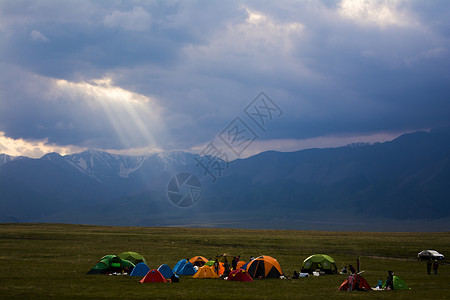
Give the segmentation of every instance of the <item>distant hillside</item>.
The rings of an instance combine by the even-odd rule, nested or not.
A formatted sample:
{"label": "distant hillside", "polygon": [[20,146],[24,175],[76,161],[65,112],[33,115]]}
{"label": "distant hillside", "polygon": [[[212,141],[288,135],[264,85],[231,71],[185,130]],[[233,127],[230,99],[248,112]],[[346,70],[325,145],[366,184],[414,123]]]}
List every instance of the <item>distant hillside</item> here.
{"label": "distant hillside", "polygon": [[[92,150],[81,153],[63,156],[56,153],[48,154],[39,159],[11,159],[4,155],[0,156],[0,215],[3,220],[8,220],[126,225],[184,225],[243,227],[255,225],[269,229],[274,222],[288,228],[298,220],[335,221],[343,218],[354,222],[362,220],[412,221],[419,220],[427,222],[438,219],[449,225],[450,214],[450,128],[443,128],[425,132],[417,132],[403,135],[392,141],[373,145],[353,144],[345,147],[322,149],[312,149],[287,153],[271,151],[262,153],[246,159],[240,159],[231,163],[229,169],[213,182],[198,164],[199,155],[181,152],[164,153],[142,156],[127,156]],[[201,180],[202,188],[200,200],[194,206],[187,208],[176,207],[168,199],[167,191],[169,182],[173,176],[182,172],[193,174]]]}

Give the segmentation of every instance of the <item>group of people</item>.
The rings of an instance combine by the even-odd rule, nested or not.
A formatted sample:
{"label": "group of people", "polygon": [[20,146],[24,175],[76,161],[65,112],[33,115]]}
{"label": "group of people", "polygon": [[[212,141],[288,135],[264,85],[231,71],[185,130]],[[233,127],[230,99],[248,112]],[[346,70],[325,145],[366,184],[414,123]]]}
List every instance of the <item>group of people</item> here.
{"label": "group of people", "polygon": [[[231,263],[231,267],[230,265],[227,258],[225,256],[223,265],[224,267],[223,277],[227,277],[232,270],[237,270],[237,266],[240,260],[240,255],[236,256],[234,256]],[[218,274],[219,274],[220,264],[217,258],[216,258],[213,265],[214,271]]]}
{"label": "group of people", "polygon": [[[348,277],[349,285],[349,291],[356,290],[362,290],[359,286],[359,280],[358,282],[359,277],[353,275],[361,273],[360,272],[360,262],[359,258],[357,259],[356,260],[356,270],[353,265],[349,265],[349,271],[345,265],[339,274],[346,274],[350,272],[349,279]],[[393,290],[394,288],[394,273],[392,270],[388,270],[388,275],[386,279],[386,283],[384,289],[389,290]],[[383,289],[383,281],[380,277],[377,283],[377,285],[373,288],[378,289]]]}
{"label": "group of people", "polygon": [[340,273],[341,274],[347,274],[350,270],[350,274],[360,273],[360,261],[358,257],[356,260],[356,270],[354,266],[350,264],[349,266],[349,270],[347,268],[347,266],[344,266]]}
{"label": "group of people", "polygon": [[432,264],[431,260],[428,260],[427,263],[427,274],[430,275],[431,275],[431,269],[433,269],[434,276],[435,275],[437,275],[437,273],[439,265],[438,261],[436,259]]}

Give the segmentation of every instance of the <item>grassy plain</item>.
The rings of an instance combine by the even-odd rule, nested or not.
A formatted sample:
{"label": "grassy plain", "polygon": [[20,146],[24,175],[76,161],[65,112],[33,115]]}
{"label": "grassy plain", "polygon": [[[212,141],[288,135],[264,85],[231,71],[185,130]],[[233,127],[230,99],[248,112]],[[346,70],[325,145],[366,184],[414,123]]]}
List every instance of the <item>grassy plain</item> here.
{"label": "grassy plain", "polygon": [[[110,299],[227,299],[236,297],[242,299],[336,299],[352,298],[369,299],[450,299],[450,265],[440,265],[438,276],[427,276],[425,263],[416,261],[417,252],[424,249],[435,249],[450,256],[450,233],[391,233],[267,230],[173,228],[115,227],[59,224],[0,224],[0,299],[69,299],[73,298]],[[355,263],[356,258],[360,257],[363,275],[371,285],[375,285],[379,277],[385,280],[388,268],[392,270],[408,284],[411,289],[400,291],[342,292],[337,291],[345,276],[337,275],[282,280],[276,279],[262,280],[246,283],[209,279],[195,279],[183,276],[178,284],[138,283],[140,278],[125,276],[85,275],[104,254],[117,254],[124,251],[136,251],[145,256],[150,267],[155,268],[164,263],[172,267],[180,259],[200,255],[210,258],[225,252],[234,255],[241,255],[241,259],[248,261],[250,256],[269,255],[277,259],[286,275],[291,276],[294,270],[298,271],[304,258],[315,253],[324,253],[333,256],[339,268]]]}

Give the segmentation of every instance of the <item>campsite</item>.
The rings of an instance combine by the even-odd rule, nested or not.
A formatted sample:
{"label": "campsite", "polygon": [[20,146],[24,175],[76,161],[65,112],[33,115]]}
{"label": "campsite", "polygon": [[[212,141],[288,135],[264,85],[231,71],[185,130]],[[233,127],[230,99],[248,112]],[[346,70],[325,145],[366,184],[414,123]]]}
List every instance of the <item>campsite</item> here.
{"label": "campsite", "polygon": [[[107,227],[99,226],[56,224],[0,224],[0,262],[2,266],[0,292],[4,299],[42,298],[49,299],[72,298],[121,299],[226,299],[239,295],[239,299],[283,299],[302,298],[309,299],[354,297],[368,299],[449,299],[450,265],[440,264],[438,276],[426,275],[426,263],[417,259],[417,253],[424,249],[436,249],[442,254],[450,253],[450,233],[397,233],[264,230],[186,228]],[[373,288],[379,278],[386,280],[387,270],[391,270],[408,284],[410,290],[354,292],[337,291],[347,276],[338,274],[329,274],[296,279],[256,279],[246,282],[215,279],[198,279],[191,276],[180,276],[180,283],[139,283],[143,276],[114,276],[85,274],[105,255],[120,254],[124,252],[137,252],[144,257],[150,269],[156,269],[165,263],[172,269],[179,260],[202,256],[207,259],[223,254],[240,255],[242,260],[248,261],[251,256],[257,257],[263,255],[276,258],[286,276],[292,277],[294,271],[299,271],[304,260],[314,254],[323,253],[333,258],[339,271],[344,265],[355,264],[355,259],[360,258],[362,275]]]}

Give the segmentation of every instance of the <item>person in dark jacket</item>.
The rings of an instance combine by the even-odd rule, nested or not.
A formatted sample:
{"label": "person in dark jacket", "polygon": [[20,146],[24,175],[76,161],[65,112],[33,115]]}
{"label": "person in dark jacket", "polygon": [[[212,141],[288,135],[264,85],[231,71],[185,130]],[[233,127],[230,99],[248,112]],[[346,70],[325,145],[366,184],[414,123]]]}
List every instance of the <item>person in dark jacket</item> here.
{"label": "person in dark jacket", "polygon": [[360,271],[360,262],[359,258],[357,259],[356,260],[356,265],[357,273],[361,272]]}
{"label": "person in dark jacket", "polygon": [[238,263],[237,257],[234,257],[232,261],[232,269],[235,270],[237,269],[237,261]]}
{"label": "person in dark jacket", "polygon": [[439,264],[436,259],[433,264],[433,267],[434,275],[437,275],[438,268],[439,266]]}
{"label": "person in dark jacket", "polygon": [[219,273],[219,263],[217,259],[214,261],[214,266],[213,264],[214,268],[214,270],[218,275]]}
{"label": "person in dark jacket", "polygon": [[386,281],[386,289],[393,290],[394,290],[393,279],[393,271],[389,270],[388,273],[388,275]]}
{"label": "person in dark jacket", "polygon": [[430,259],[429,261],[428,259],[427,266],[427,275],[431,275],[432,264]]}
{"label": "person in dark jacket", "polygon": [[349,265],[349,269],[351,273],[351,274],[355,274],[356,272],[355,268],[351,265]]}

